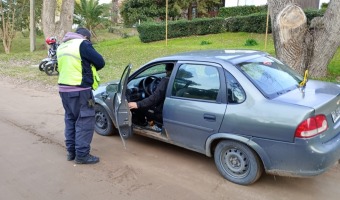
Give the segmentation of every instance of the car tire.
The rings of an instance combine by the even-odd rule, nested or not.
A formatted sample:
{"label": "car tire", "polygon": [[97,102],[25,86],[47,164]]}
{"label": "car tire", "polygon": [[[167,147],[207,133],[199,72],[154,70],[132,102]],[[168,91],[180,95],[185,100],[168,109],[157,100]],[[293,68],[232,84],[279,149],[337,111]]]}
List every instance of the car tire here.
{"label": "car tire", "polygon": [[95,106],[95,132],[103,136],[109,136],[114,134],[118,132],[118,131],[114,126],[106,110],[101,106],[97,104]]}
{"label": "car tire", "polygon": [[216,166],[221,175],[228,180],[234,183],[242,185],[249,185],[253,183],[259,179],[262,174],[263,170],[263,166],[257,154],[245,144],[239,142],[228,140],[223,141],[219,142],[215,150],[214,154],[214,158]]}

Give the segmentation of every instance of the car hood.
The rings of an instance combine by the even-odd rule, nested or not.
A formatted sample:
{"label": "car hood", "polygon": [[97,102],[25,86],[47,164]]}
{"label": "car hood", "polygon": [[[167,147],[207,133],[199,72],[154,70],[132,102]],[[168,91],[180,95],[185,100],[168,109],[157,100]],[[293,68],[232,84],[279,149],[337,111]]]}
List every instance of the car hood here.
{"label": "car hood", "polygon": [[96,90],[94,92],[93,90],[93,95],[96,96],[96,95],[101,93],[106,92],[106,87],[111,84],[119,84],[119,80],[114,80],[112,81],[100,84]]}
{"label": "car hood", "polygon": [[334,83],[318,81],[314,80],[309,80],[303,92],[301,89],[296,89],[284,94],[277,97],[272,100],[279,101],[283,103],[287,103],[297,105],[309,107],[314,109],[318,113],[327,113],[335,109],[339,106],[340,102],[340,86]]}

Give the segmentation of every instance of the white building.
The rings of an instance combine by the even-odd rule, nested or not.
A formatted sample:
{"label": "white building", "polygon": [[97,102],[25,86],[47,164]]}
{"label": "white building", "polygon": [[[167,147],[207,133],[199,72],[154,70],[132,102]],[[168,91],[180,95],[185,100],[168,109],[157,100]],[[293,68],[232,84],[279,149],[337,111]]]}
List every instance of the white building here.
{"label": "white building", "polygon": [[260,6],[258,5],[263,5],[267,4],[267,0],[226,0],[225,3],[225,7],[233,7],[238,6],[253,5]]}

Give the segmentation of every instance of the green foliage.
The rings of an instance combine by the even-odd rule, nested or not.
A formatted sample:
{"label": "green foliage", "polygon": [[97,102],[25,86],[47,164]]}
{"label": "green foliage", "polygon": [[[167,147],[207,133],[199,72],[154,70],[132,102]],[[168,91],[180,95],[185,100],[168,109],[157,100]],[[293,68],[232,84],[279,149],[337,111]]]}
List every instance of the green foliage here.
{"label": "green foliage", "polygon": [[[143,23],[151,21],[164,21],[166,14],[166,1],[162,1],[158,0],[157,1],[151,0],[125,0],[122,5],[121,10],[121,14],[123,18],[124,24],[128,27],[139,24],[139,22]],[[193,5],[197,5],[197,16],[207,16],[209,9],[213,8],[220,5],[220,0],[168,0],[168,19],[172,20],[183,19],[189,17],[184,15],[183,16],[183,12],[189,12],[189,8]]]}
{"label": "green foliage", "polygon": [[[9,15],[8,11],[12,11],[15,10],[15,16],[14,18],[15,26],[14,26],[16,31],[21,31],[29,28],[30,18],[30,1],[28,0],[18,0],[14,1],[2,1],[2,4],[4,13],[4,17],[7,18]],[[40,22],[41,20],[41,16],[43,0],[35,0],[35,20],[36,24]],[[2,26],[2,22],[0,22],[0,26]]]}
{"label": "green foliage", "polygon": [[122,34],[122,38],[127,38],[132,37],[127,33],[123,32]]}
{"label": "green foliage", "polygon": [[212,42],[204,40],[202,42],[201,40],[201,45],[208,45],[212,44]]}
{"label": "green foliage", "polygon": [[321,9],[322,10],[318,10],[308,9],[304,11],[307,18],[307,23],[310,24],[311,20],[316,17],[322,17],[324,14],[325,10]]}
{"label": "green foliage", "polygon": [[[261,33],[265,33],[266,31],[267,13],[261,12],[263,13],[257,13],[245,16],[238,16],[226,18],[226,22],[225,26],[227,31],[232,32],[240,32]],[[311,20],[316,17],[320,17],[323,16],[324,12],[323,10],[304,10],[305,14],[307,18],[307,23],[310,23]],[[269,17],[268,28],[268,33],[271,33],[272,30],[271,25],[271,21]]]}
{"label": "green foliage", "polygon": [[[200,35],[213,34],[225,32],[224,19],[220,18],[200,18],[202,19],[186,20],[170,21],[168,24],[168,38],[184,37],[194,35]],[[165,23],[147,22],[149,23],[144,23],[136,27],[139,33],[140,40],[143,42],[149,42],[163,40],[165,39]]]}
{"label": "green foliage", "polygon": [[37,28],[36,29],[36,35],[39,36],[43,36],[43,31],[41,29]]}
{"label": "green foliage", "polygon": [[[221,0],[175,0],[182,9],[182,11],[188,11],[188,15],[189,15],[190,10],[191,6],[196,5],[197,7],[196,6],[197,11],[196,18],[206,17],[210,16],[209,15],[208,11],[214,8],[219,8],[217,7],[221,6]],[[188,19],[190,19],[189,16],[188,17]]]}
{"label": "green foliage", "polygon": [[80,2],[75,4],[74,19],[74,23],[79,25],[80,26],[85,27],[91,31],[103,22],[102,13],[103,15],[104,9],[103,5],[99,5],[99,4],[98,0],[80,0]]}
{"label": "green foliage", "polygon": [[[265,33],[266,31],[267,14],[265,13],[255,13],[257,14],[253,14],[246,16],[242,16],[230,17],[225,20],[226,25],[226,30],[230,32],[240,32],[261,33]],[[271,33],[271,25],[269,20],[268,28],[268,32]]]}
{"label": "green foliage", "polygon": [[25,30],[21,31],[23,37],[27,38],[28,36],[29,38],[30,32],[28,30]]}
{"label": "green foliage", "polygon": [[328,8],[328,4],[330,3],[322,3],[321,8],[322,9],[327,9]]}
{"label": "green foliage", "polygon": [[247,39],[245,45],[246,46],[254,46],[258,45],[257,41],[254,39]]}
{"label": "green foliage", "polygon": [[124,22],[125,25],[129,27],[130,26],[134,25],[140,22],[152,21],[155,20],[165,18],[165,1],[143,0],[127,0],[123,2],[121,9],[121,14],[123,18]]}
{"label": "green foliage", "polygon": [[261,6],[248,5],[248,6],[227,7],[223,7],[219,9],[218,17],[228,18],[229,17],[240,16],[244,16],[256,13],[266,13],[267,11],[267,5]]}
{"label": "green foliage", "polygon": [[[98,72],[103,83],[115,79],[119,79],[126,65],[130,62],[133,66],[133,72],[143,64],[157,57],[167,55],[174,54],[180,52],[210,49],[249,49],[260,50],[268,52],[272,55],[275,55],[273,40],[270,34],[268,38],[267,48],[264,47],[264,34],[236,33],[232,33],[228,32],[219,34],[205,35],[196,36],[181,38],[169,39],[167,45],[162,41],[147,43],[142,43],[138,37],[134,36],[124,39],[120,37],[116,38],[115,34],[109,33],[105,30],[97,30],[98,40],[94,46],[96,50],[103,55],[106,65],[103,69]],[[57,76],[48,76],[44,73],[39,71],[37,67],[40,61],[47,56],[46,51],[45,41],[43,37],[37,37],[37,51],[30,53],[29,38],[23,38],[20,32],[13,42],[13,46],[11,54],[7,55],[3,53],[3,49],[0,48],[0,76],[10,76],[14,78],[21,79],[24,83],[28,84],[30,80],[38,82],[47,87],[48,85],[57,86]],[[337,76],[340,84],[340,47],[328,67],[329,76],[324,79],[330,81],[336,81]],[[256,40],[259,44],[256,46],[244,46],[244,42],[249,38]],[[201,45],[201,41],[208,41],[212,43],[208,45]],[[130,29],[130,34],[135,30]]]}

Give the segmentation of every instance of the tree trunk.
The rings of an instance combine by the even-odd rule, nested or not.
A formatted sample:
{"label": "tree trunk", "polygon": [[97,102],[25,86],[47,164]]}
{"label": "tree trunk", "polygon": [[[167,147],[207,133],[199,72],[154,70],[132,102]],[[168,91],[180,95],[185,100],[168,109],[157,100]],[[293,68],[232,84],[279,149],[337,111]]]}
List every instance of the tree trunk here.
{"label": "tree trunk", "polygon": [[188,9],[188,20],[192,20],[192,10],[193,8],[191,3],[190,2]]}
{"label": "tree trunk", "polygon": [[274,43],[277,57],[291,67],[296,70],[302,75],[307,68],[308,68],[310,76],[317,78],[323,77],[327,75],[327,67],[332,58],[340,45],[340,37],[337,36],[340,31],[340,12],[336,12],[340,9],[340,1],[331,1],[325,14],[323,17],[314,18],[309,26],[307,24],[306,17],[302,9],[296,4],[294,0],[280,0],[282,1],[269,0],[268,2],[271,18]]}
{"label": "tree trunk", "polygon": [[75,0],[63,0],[62,3],[61,11],[60,16],[60,20],[58,24],[57,23],[57,27],[59,31],[57,34],[57,37],[61,39],[62,38],[63,38],[66,33],[72,31],[73,19],[74,10],[75,4]]}
{"label": "tree trunk", "polygon": [[309,1],[303,0],[296,0],[296,3],[303,9],[318,9],[319,7],[319,5],[320,1],[318,0],[307,0]]}
{"label": "tree trunk", "polygon": [[112,5],[111,16],[111,20],[112,24],[117,25],[119,21],[119,4],[118,6],[119,1],[117,0],[112,0]]}
{"label": "tree trunk", "polygon": [[314,48],[313,55],[311,59],[310,68],[309,70],[311,74],[315,74],[315,77],[321,77],[327,74],[327,67],[337,50],[340,45],[340,39],[339,35],[340,29],[340,1],[331,0],[325,13],[324,16],[313,21],[310,28],[314,31]]}
{"label": "tree trunk", "polygon": [[5,52],[7,54],[9,54],[10,53],[12,41],[15,36],[15,32],[16,33],[14,29],[15,23],[16,17],[15,19],[16,13],[16,9],[14,4],[13,1],[10,0],[6,2],[8,6],[8,9],[6,13],[5,11],[2,5],[4,5],[3,4],[2,0],[0,0],[0,11],[1,17],[0,15],[1,21],[0,34]]}
{"label": "tree trunk", "polygon": [[35,33],[36,29],[35,24],[35,0],[30,0],[30,50],[32,53],[35,49],[36,34]]}
{"label": "tree trunk", "polygon": [[[45,38],[53,36],[55,36],[56,25],[55,21],[56,5],[57,5],[55,0],[44,0],[43,2],[42,19],[42,27]],[[60,39],[59,37],[58,39]]]}
{"label": "tree trunk", "polygon": [[45,38],[53,36],[56,36],[59,42],[63,37],[64,37],[65,33],[71,31],[73,22],[74,4],[75,0],[63,0],[62,3],[60,15],[60,19],[57,23],[56,20],[56,5],[57,5],[55,0],[44,0],[43,3],[42,22],[43,30]]}

